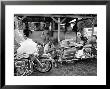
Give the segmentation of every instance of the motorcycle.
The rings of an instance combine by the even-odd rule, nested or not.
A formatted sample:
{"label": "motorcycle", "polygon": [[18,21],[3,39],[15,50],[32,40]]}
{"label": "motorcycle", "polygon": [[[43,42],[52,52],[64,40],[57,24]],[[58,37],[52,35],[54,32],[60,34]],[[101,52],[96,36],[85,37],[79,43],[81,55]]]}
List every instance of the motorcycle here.
{"label": "motorcycle", "polygon": [[96,47],[91,44],[89,44],[85,45],[80,44],[69,46],[64,47],[60,47],[59,51],[58,49],[60,62],[64,62],[62,61],[69,62],[73,62],[77,60],[89,59],[94,58],[96,59],[97,57],[97,51]]}
{"label": "motorcycle", "polygon": [[37,55],[31,54],[29,55],[25,53],[20,55],[19,55],[16,53],[15,52],[14,59],[14,70],[15,76],[26,76],[31,75],[34,71],[35,70],[36,70],[42,73],[49,72],[52,68],[52,63],[51,59],[48,59],[50,58],[46,55],[39,56]]}

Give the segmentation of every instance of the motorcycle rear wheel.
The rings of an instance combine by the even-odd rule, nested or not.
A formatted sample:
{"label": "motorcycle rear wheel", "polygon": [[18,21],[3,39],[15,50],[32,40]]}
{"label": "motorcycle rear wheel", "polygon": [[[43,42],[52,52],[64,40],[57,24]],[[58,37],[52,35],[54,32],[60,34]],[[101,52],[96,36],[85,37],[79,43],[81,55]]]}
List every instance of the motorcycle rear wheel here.
{"label": "motorcycle rear wheel", "polygon": [[42,73],[49,72],[52,68],[52,62],[44,59],[42,62],[41,60],[41,62],[43,66],[43,67],[39,64],[36,65],[37,72],[38,71]]}

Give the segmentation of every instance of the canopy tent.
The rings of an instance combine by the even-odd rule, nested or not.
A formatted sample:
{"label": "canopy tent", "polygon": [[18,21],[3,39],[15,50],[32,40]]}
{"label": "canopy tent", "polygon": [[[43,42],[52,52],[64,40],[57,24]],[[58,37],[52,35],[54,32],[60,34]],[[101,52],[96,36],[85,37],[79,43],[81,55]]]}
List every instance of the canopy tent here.
{"label": "canopy tent", "polygon": [[75,19],[76,19],[77,22],[84,21],[82,20],[90,19],[90,22],[91,20],[93,31],[94,29],[94,24],[97,24],[97,15],[95,14],[15,14],[15,16],[19,16],[22,20],[24,22],[52,22],[53,21],[58,24],[58,43],[60,40],[60,24],[70,22]]}

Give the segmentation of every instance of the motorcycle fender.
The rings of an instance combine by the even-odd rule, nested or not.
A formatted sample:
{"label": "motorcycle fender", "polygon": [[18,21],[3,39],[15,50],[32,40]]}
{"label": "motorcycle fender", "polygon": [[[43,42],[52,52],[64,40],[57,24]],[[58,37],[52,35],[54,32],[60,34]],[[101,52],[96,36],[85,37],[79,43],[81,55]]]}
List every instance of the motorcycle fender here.
{"label": "motorcycle fender", "polygon": [[46,58],[48,59],[44,59],[42,60],[52,61],[55,59],[50,59]]}

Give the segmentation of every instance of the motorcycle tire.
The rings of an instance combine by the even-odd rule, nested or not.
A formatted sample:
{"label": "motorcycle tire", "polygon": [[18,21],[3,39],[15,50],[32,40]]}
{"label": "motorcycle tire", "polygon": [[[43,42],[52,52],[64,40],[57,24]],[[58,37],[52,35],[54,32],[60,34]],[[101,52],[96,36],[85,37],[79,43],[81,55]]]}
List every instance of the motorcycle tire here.
{"label": "motorcycle tire", "polygon": [[40,62],[44,65],[43,66],[42,68],[38,63],[36,66],[36,70],[42,73],[49,72],[52,68],[52,62],[50,61],[45,60]]}
{"label": "motorcycle tire", "polygon": [[25,68],[16,68],[16,72],[15,75],[18,76],[23,76],[25,73]]}

